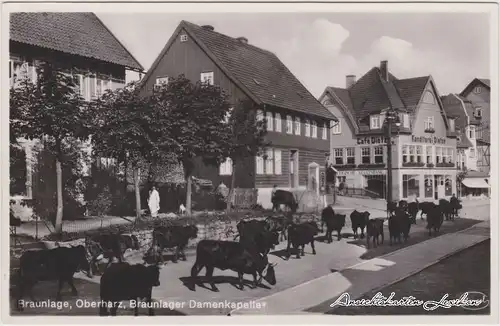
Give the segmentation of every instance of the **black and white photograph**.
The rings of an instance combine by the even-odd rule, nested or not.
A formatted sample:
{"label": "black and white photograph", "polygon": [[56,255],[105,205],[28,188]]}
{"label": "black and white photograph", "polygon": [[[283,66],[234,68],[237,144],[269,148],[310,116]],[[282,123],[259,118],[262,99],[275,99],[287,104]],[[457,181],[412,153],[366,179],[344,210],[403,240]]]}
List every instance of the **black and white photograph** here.
{"label": "black and white photograph", "polygon": [[114,316],[176,318],[183,316],[217,316],[240,324],[238,317],[272,316],[298,318],[320,318],[326,324],[347,317],[393,318],[429,316],[471,318],[476,322],[498,322],[498,22],[498,3],[457,4],[351,3],[294,4],[276,3],[105,3],[81,4],[2,4],[2,111],[5,115],[2,198],[5,215],[9,201],[9,227],[4,222],[2,255],[3,314],[13,323],[25,322],[22,317],[54,317],[55,322],[65,322],[64,316],[99,317],[98,324]]}

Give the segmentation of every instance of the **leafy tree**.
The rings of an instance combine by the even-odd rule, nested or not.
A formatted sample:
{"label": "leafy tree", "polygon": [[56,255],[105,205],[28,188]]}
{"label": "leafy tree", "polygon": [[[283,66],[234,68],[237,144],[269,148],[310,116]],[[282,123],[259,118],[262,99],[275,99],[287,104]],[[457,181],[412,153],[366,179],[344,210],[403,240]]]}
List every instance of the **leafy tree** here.
{"label": "leafy tree", "polygon": [[157,143],[156,149],[161,152],[172,152],[183,167],[186,184],[186,212],[191,215],[192,176],[195,166],[195,159],[201,157],[205,164],[218,166],[227,156],[227,148],[226,144],[229,140],[228,125],[224,123],[225,116],[228,114],[230,106],[223,90],[218,87],[199,82],[193,83],[182,75],[169,79],[168,84],[155,91],[152,96],[152,103],[154,103],[156,115],[156,123],[152,126]]}
{"label": "leafy tree", "polygon": [[[262,150],[270,144],[265,140],[266,128],[266,120],[264,119],[265,113],[262,106],[256,104],[250,100],[241,100],[235,109],[231,110],[228,121],[229,129],[229,141],[226,143],[228,155],[232,161],[232,168],[231,183],[227,203],[227,211],[230,212],[232,199],[235,186],[235,182],[236,168],[240,162],[244,161],[249,158],[262,154]],[[263,115],[258,118],[257,113],[259,109]]]}
{"label": "leafy tree", "polygon": [[34,82],[26,78],[20,81],[18,87],[12,87],[10,91],[10,117],[11,137],[29,139],[44,139],[55,143],[50,148],[56,159],[57,197],[57,211],[55,225],[55,233],[62,233],[63,202],[62,187],[62,172],[61,163],[63,159],[63,142],[68,139],[86,140],[89,135],[90,127],[86,108],[86,103],[77,90],[75,82],[72,76],[58,67],[51,63],[43,62],[36,69],[36,81]]}
{"label": "leafy tree", "polygon": [[152,137],[153,133],[151,127],[155,119],[154,113],[150,104],[150,98],[141,94],[138,82],[131,82],[123,88],[113,91],[108,91],[92,103],[92,110],[94,118],[94,129],[92,135],[92,146],[94,155],[102,157],[115,158],[119,162],[125,162],[126,167],[131,166],[133,171],[136,205],[136,218],[140,218],[141,205],[140,192],[140,178],[142,161],[150,162],[158,154]]}

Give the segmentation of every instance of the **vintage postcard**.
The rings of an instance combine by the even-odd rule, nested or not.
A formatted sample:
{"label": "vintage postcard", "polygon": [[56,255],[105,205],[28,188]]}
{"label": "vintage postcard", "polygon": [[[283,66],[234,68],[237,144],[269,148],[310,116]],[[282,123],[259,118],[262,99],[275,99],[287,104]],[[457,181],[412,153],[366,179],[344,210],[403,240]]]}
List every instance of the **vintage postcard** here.
{"label": "vintage postcard", "polygon": [[146,323],[263,323],[307,323],[498,323],[498,36],[498,4],[432,3],[120,3],[36,3],[3,3],[2,8],[2,134],[3,156],[2,207],[6,217],[9,202],[9,226],[3,218],[2,277],[3,286],[2,317],[6,323],[68,323],[67,315],[82,323],[138,322],[133,316],[147,317]]}

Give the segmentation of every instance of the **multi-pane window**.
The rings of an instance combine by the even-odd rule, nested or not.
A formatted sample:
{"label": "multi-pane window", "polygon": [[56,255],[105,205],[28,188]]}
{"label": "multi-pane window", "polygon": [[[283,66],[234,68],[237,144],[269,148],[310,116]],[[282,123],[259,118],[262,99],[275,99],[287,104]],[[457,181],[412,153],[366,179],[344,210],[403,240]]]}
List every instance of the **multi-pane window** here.
{"label": "multi-pane window", "polygon": [[426,146],[426,163],[429,164],[433,163],[432,160],[432,146]]}
{"label": "multi-pane window", "polygon": [[291,116],[289,115],[287,115],[286,133],[288,134],[292,134],[293,130],[293,121]]}
{"label": "multi-pane window", "polygon": [[262,175],[263,173],[264,175],[264,160],[262,156],[256,156],[256,174]]}
{"label": "multi-pane window", "polygon": [[333,134],[341,134],[341,122],[340,120],[336,122],[333,122],[333,126],[332,131]]}
{"label": "multi-pane window", "polygon": [[273,116],[272,112],[267,112],[266,114],[267,118],[266,116],[267,131],[273,131]]}
{"label": "multi-pane window", "polygon": [[423,159],[422,146],[418,145],[416,145],[416,162],[421,163],[423,162]]}
{"label": "multi-pane window", "polygon": [[349,147],[347,148],[346,149],[346,154],[347,164],[355,164],[355,148],[353,147]]}
{"label": "multi-pane window", "polygon": [[371,160],[371,154],[370,147],[362,147],[361,150],[361,154],[362,164],[370,164]]}
{"label": "multi-pane window", "polygon": [[169,81],[169,77],[168,76],[165,76],[161,77],[157,77],[155,81],[155,89],[160,88],[162,86],[167,85]]}
{"label": "multi-pane window", "polygon": [[310,130],[311,132],[310,128],[311,130],[310,126],[311,127],[310,123],[308,119],[306,119],[305,122],[305,135],[306,137],[310,137]]}
{"label": "multi-pane window", "polygon": [[275,113],[275,131],[277,132],[281,132],[282,130],[282,126],[281,115],[279,113]]}
{"label": "multi-pane window", "polygon": [[296,117],[295,120],[295,135],[300,135],[301,133],[301,121],[299,117]]}
{"label": "multi-pane window", "polygon": [[311,126],[311,137],[316,138],[317,138],[317,133],[318,129],[317,126],[317,122],[314,120],[313,119]]}
{"label": "multi-pane window", "polygon": [[212,72],[202,72],[200,78],[201,82],[210,85],[214,85],[214,73]]}
{"label": "multi-pane window", "polygon": [[273,150],[271,149],[267,149],[266,154],[266,165],[265,163],[266,174],[273,174],[273,167],[274,163]]}
{"label": "multi-pane window", "polygon": [[409,151],[410,163],[412,163],[416,162],[416,150],[415,146],[411,145],[409,147]]}
{"label": "multi-pane window", "polygon": [[374,157],[375,163],[383,163],[383,146],[378,146],[374,147]]}
{"label": "multi-pane window", "polygon": [[370,118],[371,124],[371,129],[379,129],[381,128],[380,123],[380,116],[378,115],[374,116],[371,116],[371,120]]}
{"label": "multi-pane window", "polygon": [[334,151],[334,157],[335,163],[336,165],[340,165],[344,164],[343,155],[343,148],[335,148]]}
{"label": "multi-pane window", "polygon": [[434,129],[434,118],[433,116],[429,116],[428,118],[427,116],[424,122],[424,126],[425,130],[429,130]]}
{"label": "multi-pane window", "polygon": [[219,171],[219,175],[232,175],[232,162],[231,158],[227,158],[224,162],[220,164]]}
{"label": "multi-pane window", "polygon": [[409,161],[409,150],[408,145],[403,145],[402,148],[402,162],[404,163],[408,163]]}
{"label": "multi-pane window", "polygon": [[281,150],[279,149],[274,149],[274,173],[277,175],[281,175],[282,171],[282,167]]}
{"label": "multi-pane window", "polygon": [[322,135],[322,139],[326,140],[327,139],[328,129],[327,123],[324,123],[323,126]]}
{"label": "multi-pane window", "polygon": [[442,163],[443,162],[442,159],[442,152],[443,148],[441,147],[436,147],[436,164]]}

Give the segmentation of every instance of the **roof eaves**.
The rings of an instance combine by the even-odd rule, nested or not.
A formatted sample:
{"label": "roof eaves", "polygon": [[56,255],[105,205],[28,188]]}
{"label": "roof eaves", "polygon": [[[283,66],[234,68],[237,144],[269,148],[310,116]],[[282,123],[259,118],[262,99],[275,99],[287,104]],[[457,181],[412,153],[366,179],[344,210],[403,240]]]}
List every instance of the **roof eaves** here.
{"label": "roof eaves", "polygon": [[346,104],[337,96],[331,87],[327,87],[326,90],[330,96],[332,96],[337,103],[339,103],[341,107],[348,117],[354,129],[356,134],[360,133],[359,132],[359,126],[355,118],[352,113],[350,108],[348,108]]}

